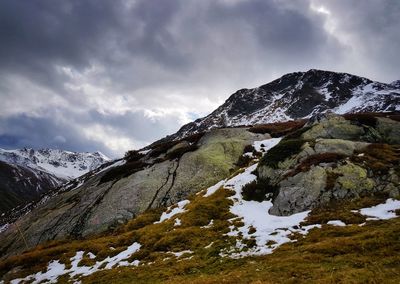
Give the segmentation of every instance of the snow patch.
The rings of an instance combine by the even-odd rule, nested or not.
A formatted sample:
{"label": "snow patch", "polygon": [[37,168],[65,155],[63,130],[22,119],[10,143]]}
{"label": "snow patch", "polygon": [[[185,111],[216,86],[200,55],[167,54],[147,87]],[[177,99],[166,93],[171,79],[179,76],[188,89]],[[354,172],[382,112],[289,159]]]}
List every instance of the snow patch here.
{"label": "snow patch", "polygon": [[206,190],[206,192],[203,197],[207,197],[213,194],[220,188],[224,185],[226,180],[223,180],[214,185],[210,187]]}
{"label": "snow patch", "polygon": [[184,208],[186,205],[190,203],[190,201],[188,200],[184,200],[179,202],[175,205],[173,205],[177,207],[172,208],[173,206],[168,207],[167,211],[162,213],[162,214],[159,221],[154,222],[154,224],[160,223],[171,218],[176,215],[182,213],[186,211]]}
{"label": "snow patch", "polygon": [[[108,257],[102,261],[98,261],[92,266],[79,266],[80,263],[85,253],[84,251],[78,251],[71,259],[71,268],[66,269],[65,264],[60,263],[59,260],[53,260],[49,262],[46,273],[40,272],[28,276],[24,278],[14,279],[9,283],[15,284],[27,282],[29,281],[33,283],[41,283],[45,280],[45,283],[56,283],[59,277],[67,274],[72,278],[79,276],[87,276],[101,270],[110,269],[116,266],[138,266],[140,261],[136,260],[131,262],[125,261],[142,247],[139,243],[135,242],[127,248],[127,249],[112,257]],[[95,255],[90,252],[88,254],[89,258],[94,259]]]}
{"label": "snow patch", "polygon": [[327,224],[327,225],[338,226],[343,227],[341,226],[346,226],[346,224],[340,220],[330,220],[332,221],[328,221]]}
{"label": "snow patch", "polygon": [[394,211],[398,209],[400,209],[400,200],[388,199],[387,199],[385,203],[374,206],[367,208],[363,208],[358,211],[363,215],[368,217],[367,220],[385,220],[394,218],[398,217]]}
{"label": "snow patch", "polygon": [[185,251],[175,252],[168,252],[170,253],[174,255],[174,256],[178,258],[185,254],[191,254],[194,252],[190,250],[183,250]]}
{"label": "snow patch", "polygon": [[263,151],[261,150],[262,148],[265,152],[274,147],[281,141],[281,138],[273,138],[264,140],[259,141],[255,141],[253,144],[254,149],[259,152]]}
{"label": "snow patch", "polygon": [[181,220],[178,218],[176,218],[175,221],[174,226],[181,226]]}

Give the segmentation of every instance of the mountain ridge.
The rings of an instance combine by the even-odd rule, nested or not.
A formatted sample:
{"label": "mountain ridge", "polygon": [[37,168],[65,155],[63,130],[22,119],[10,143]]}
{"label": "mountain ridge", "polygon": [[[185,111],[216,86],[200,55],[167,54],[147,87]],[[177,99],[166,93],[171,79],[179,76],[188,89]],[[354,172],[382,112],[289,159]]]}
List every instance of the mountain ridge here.
{"label": "mountain ridge", "polygon": [[187,136],[214,128],[277,122],[307,118],[317,113],[324,112],[329,110],[339,114],[359,112],[373,112],[400,111],[400,80],[389,83],[383,83],[347,73],[343,73],[313,69],[303,72],[295,72],[286,74],[268,83],[252,89],[243,88],[234,93],[220,106],[208,115],[182,126],[177,132],[160,140],[165,141],[180,139]]}
{"label": "mountain ridge", "polygon": [[106,162],[110,161],[109,158],[100,152],[75,152],[57,149],[44,148],[40,149],[25,148],[13,150],[0,149],[0,161],[40,170],[53,175],[61,179],[70,180],[78,177],[96,168]]}

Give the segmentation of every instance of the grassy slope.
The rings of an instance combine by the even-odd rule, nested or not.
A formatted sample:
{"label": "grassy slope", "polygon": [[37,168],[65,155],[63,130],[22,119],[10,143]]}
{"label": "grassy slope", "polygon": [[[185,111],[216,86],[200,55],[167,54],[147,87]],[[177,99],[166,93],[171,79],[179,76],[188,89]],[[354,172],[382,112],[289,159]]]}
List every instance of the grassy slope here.
{"label": "grassy slope", "polygon": [[[398,283],[400,279],[400,218],[384,221],[370,221],[364,226],[356,225],[365,221],[364,217],[349,210],[375,204],[381,200],[380,198],[365,198],[355,203],[345,203],[332,205],[330,210],[315,209],[308,219],[309,223],[324,222],[334,219],[340,219],[356,224],[344,227],[337,227],[325,225],[320,229],[313,229],[306,237],[296,236],[298,241],[281,246],[273,254],[259,257],[251,257],[235,260],[217,257],[211,252],[198,250],[196,256],[189,260],[176,261],[175,259],[164,261],[160,259],[151,265],[147,265],[136,268],[121,268],[100,272],[84,279],[84,283],[237,283],[307,283],[311,282],[322,283]],[[204,234],[204,240],[209,237]]]}
{"label": "grassy slope", "polygon": [[[12,257],[0,264],[0,271],[4,273],[11,268],[22,267],[12,278],[24,276],[45,268],[48,261],[52,259],[59,259],[68,265],[69,259],[79,250],[91,251],[97,255],[99,260],[122,250],[136,240],[142,244],[141,250],[134,254],[131,259],[139,259],[145,264],[138,267],[125,267],[102,271],[82,279],[84,283],[263,283],[306,283],[310,282],[327,283],[373,283],[380,282],[389,283],[400,282],[400,218],[386,221],[370,221],[364,226],[352,225],[345,227],[336,227],[325,225],[320,229],[313,229],[307,237],[296,236],[297,242],[286,244],[277,249],[273,254],[259,257],[250,257],[236,260],[218,257],[219,250],[231,247],[234,243],[234,239],[222,235],[228,231],[228,220],[233,216],[227,211],[231,203],[226,197],[232,195],[228,190],[220,189],[214,194],[206,198],[196,195],[188,206],[188,211],[178,216],[183,224],[179,227],[173,227],[174,219],[158,224],[152,223],[160,217],[160,212],[150,211],[129,222],[111,235],[78,241],[52,243],[38,248],[21,256]],[[382,202],[383,197],[363,198],[359,202],[333,204],[327,209],[315,209],[306,223],[325,223],[329,220],[340,219],[348,223],[360,224],[366,218],[349,210],[373,205]],[[178,259],[167,252],[172,251],[181,251],[189,249],[195,252],[192,259],[189,254]],[[199,228],[209,223],[212,218],[215,225],[210,228]],[[94,260],[84,259],[80,265],[89,264]],[[59,282],[67,282],[68,277],[61,277]],[[215,242],[211,247],[206,248],[211,242]],[[116,249],[110,251],[110,245]],[[240,227],[240,221],[235,224]]]}

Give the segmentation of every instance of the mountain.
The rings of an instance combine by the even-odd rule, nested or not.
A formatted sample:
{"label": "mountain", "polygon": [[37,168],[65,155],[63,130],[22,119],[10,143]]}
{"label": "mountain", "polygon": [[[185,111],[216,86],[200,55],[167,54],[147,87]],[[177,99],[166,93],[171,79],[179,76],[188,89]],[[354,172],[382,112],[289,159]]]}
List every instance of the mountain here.
{"label": "mountain", "polygon": [[25,204],[40,197],[44,193],[55,187],[59,186],[62,180],[53,175],[46,172],[21,166],[0,161],[0,214],[4,213],[16,207],[16,206]]}
{"label": "mountain", "polygon": [[112,162],[80,178],[78,184],[65,188],[40,203],[0,233],[0,276],[5,283],[48,282],[117,283],[290,283],[364,283],[379,280],[383,283],[399,283],[400,261],[399,249],[400,215],[400,113],[363,113],[340,115],[325,113],[314,115],[311,119],[244,127],[223,128],[150,147],[147,151],[131,151],[121,160]]}
{"label": "mountain", "polygon": [[306,72],[289,73],[269,83],[256,88],[239,90],[232,95],[217,109],[207,116],[185,125],[175,134],[166,139],[178,139],[196,133],[219,127],[228,127],[285,121],[311,117],[314,114],[330,110],[339,114],[359,112],[367,112],[400,111],[400,80],[388,84],[377,82],[361,77],[345,73],[341,73],[311,69]]}
{"label": "mountain", "polygon": [[10,164],[14,164],[49,173],[63,180],[70,180],[78,177],[98,167],[106,162],[110,161],[110,159],[100,152],[89,153],[89,152],[80,153],[54,149],[42,149],[36,150],[28,148],[16,150],[8,150],[0,149],[0,161],[6,162]]}
{"label": "mountain", "polygon": [[8,150],[0,149],[0,214],[19,206],[24,205],[32,201],[39,199],[41,195],[49,191],[58,187],[64,183],[95,169],[109,160],[106,156],[98,152],[92,153],[78,153],[59,150],[45,149],[36,150],[25,148],[18,150]]}
{"label": "mountain", "polygon": [[7,215],[0,230],[0,277],[6,283],[42,282],[111,283],[265,283],[323,283],[338,282],[363,283],[368,282],[397,283],[400,279],[400,255],[392,252],[399,251],[400,215],[400,121],[398,83],[384,84],[348,74],[311,70],[307,72],[292,73],[259,88],[239,91],[233,95],[219,108],[208,116],[183,127],[178,133],[156,142],[139,151],[128,151],[122,159],[108,162],[44,195],[41,199],[15,214]]}

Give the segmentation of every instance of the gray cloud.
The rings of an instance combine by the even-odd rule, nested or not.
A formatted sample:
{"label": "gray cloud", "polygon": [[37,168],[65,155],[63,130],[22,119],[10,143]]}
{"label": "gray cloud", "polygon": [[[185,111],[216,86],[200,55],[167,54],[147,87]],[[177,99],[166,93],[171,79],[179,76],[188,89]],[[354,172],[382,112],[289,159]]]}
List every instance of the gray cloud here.
{"label": "gray cloud", "polygon": [[325,1],[303,0],[299,1],[225,0],[161,0],[69,1],[57,2],[46,0],[21,1],[5,0],[0,3],[0,96],[0,147],[62,147],[82,151],[101,150],[111,155],[119,155],[129,148],[136,148],[177,130],[181,124],[211,111],[237,89],[261,85],[285,73],[316,68],[353,73],[383,81],[399,79],[400,60],[397,54],[400,49],[400,4],[395,1]]}

